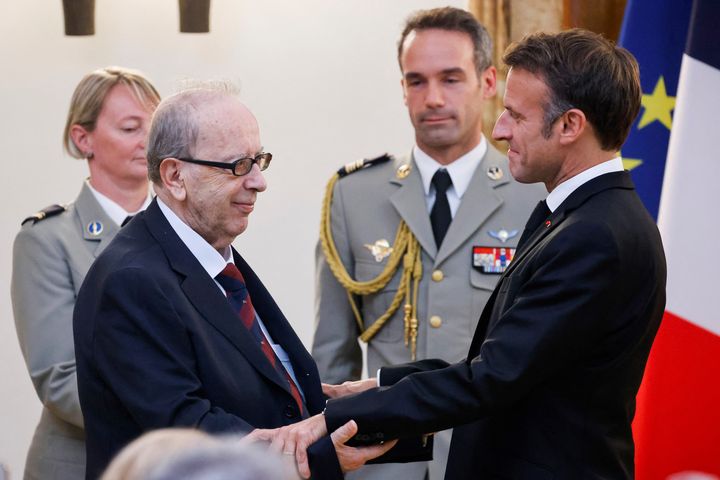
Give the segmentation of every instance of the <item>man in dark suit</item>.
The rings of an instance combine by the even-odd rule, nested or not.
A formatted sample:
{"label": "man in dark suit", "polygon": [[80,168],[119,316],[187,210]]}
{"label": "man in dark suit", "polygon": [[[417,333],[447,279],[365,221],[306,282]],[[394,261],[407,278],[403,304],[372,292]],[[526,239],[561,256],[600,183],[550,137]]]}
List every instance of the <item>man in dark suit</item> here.
{"label": "man in dark suit", "polygon": [[[648,354],[664,309],[666,269],[661,241],[653,220],[642,205],[617,154],[639,109],[641,93],[637,63],[630,53],[595,34],[580,29],[553,34],[534,34],[510,48],[504,59],[510,67],[504,99],[505,109],[496,123],[493,137],[507,141],[510,170],[516,179],[525,183],[543,181],[550,193],[531,216],[514,259],[497,286],[483,312],[465,361],[453,365],[430,360],[380,370],[380,388],[329,401],[325,414],[275,432],[258,431],[256,437],[272,437],[286,449],[295,449],[301,469],[306,475],[304,446],[313,438],[354,418],[364,438],[386,439],[455,427],[445,479],[551,479],[630,478],[634,477],[631,426],[637,393]],[[375,380],[336,387],[335,395],[362,390]]]}
{"label": "man in dark suit", "polygon": [[[74,329],[80,400],[87,432],[87,478],[97,478],[118,449],[148,430],[173,426],[191,426],[210,432],[247,432],[256,427],[271,428],[290,424],[322,410],[325,403],[316,366],[267,290],[241,256],[231,246],[231,242],[245,230],[258,193],[267,187],[261,171],[268,167],[272,155],[262,151],[257,123],[251,112],[228,89],[199,88],[182,92],[162,102],[153,118],[148,145],[148,169],[157,197],[144,213],[138,214],[95,261],[79,293],[74,314]],[[342,472],[382,453],[390,447],[353,448],[342,445],[354,432],[351,424],[314,444],[313,472],[316,478],[342,478]]]}

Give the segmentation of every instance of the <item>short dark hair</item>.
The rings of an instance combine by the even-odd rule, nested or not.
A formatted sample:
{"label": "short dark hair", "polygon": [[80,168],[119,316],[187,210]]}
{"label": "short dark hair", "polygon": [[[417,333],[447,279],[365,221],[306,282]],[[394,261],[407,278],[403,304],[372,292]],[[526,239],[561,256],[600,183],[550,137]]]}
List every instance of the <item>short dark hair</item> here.
{"label": "short dark hair", "polygon": [[419,31],[431,29],[436,29],[461,32],[468,34],[473,44],[474,54],[474,61],[477,72],[480,73],[492,65],[492,41],[486,29],[475,18],[472,14],[464,10],[452,7],[443,7],[427,10],[420,10],[411,15],[407,20],[398,43],[398,61],[402,72],[401,56],[406,38],[413,31]]}
{"label": "short dark hair", "polygon": [[593,127],[603,150],[619,150],[626,139],[632,124],[639,111],[642,93],[639,78],[639,68],[636,60],[630,52],[597,34],[583,29],[572,29],[555,34],[541,33],[531,34],[509,47],[502,60],[510,67],[525,70],[541,77],[549,88],[550,96],[545,107],[545,136],[549,136],[552,125],[557,118],[570,108],[582,110]]}

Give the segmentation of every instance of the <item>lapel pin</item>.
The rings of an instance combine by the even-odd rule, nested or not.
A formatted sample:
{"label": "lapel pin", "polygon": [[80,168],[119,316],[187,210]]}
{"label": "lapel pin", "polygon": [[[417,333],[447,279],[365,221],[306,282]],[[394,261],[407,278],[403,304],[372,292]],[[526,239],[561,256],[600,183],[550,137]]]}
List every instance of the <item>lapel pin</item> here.
{"label": "lapel pin", "polygon": [[87,225],[87,229],[88,233],[94,236],[97,236],[101,234],[103,230],[103,224],[99,221],[92,221]]}
{"label": "lapel pin", "polygon": [[552,223],[551,220],[546,220],[545,225],[546,228],[549,228],[550,227]]}

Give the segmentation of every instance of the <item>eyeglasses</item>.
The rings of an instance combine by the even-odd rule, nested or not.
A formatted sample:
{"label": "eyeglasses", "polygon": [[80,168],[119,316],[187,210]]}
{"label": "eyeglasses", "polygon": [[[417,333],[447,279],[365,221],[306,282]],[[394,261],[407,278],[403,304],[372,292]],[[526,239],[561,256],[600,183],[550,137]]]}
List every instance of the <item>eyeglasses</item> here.
{"label": "eyeglasses", "polygon": [[226,169],[231,170],[234,176],[243,176],[247,174],[251,171],[253,165],[257,164],[261,172],[268,168],[272,159],[272,153],[263,152],[253,157],[245,157],[229,162],[219,162],[202,160],[190,158],[176,158],[178,160],[189,163]]}

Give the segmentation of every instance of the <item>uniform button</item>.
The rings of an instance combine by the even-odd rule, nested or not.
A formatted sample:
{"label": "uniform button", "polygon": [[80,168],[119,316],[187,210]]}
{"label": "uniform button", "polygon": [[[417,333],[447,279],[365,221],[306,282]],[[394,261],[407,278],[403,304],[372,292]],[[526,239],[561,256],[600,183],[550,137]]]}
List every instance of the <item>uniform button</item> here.
{"label": "uniform button", "polygon": [[430,323],[431,327],[435,328],[439,328],[442,324],[442,320],[441,317],[435,315],[430,318]]}
{"label": "uniform button", "polygon": [[298,410],[295,405],[287,405],[283,412],[286,417],[289,418],[293,418],[297,416],[298,416]]}
{"label": "uniform button", "polygon": [[440,270],[434,270],[432,273],[431,277],[433,281],[438,282],[439,282],[443,280],[444,276],[443,272]]}

